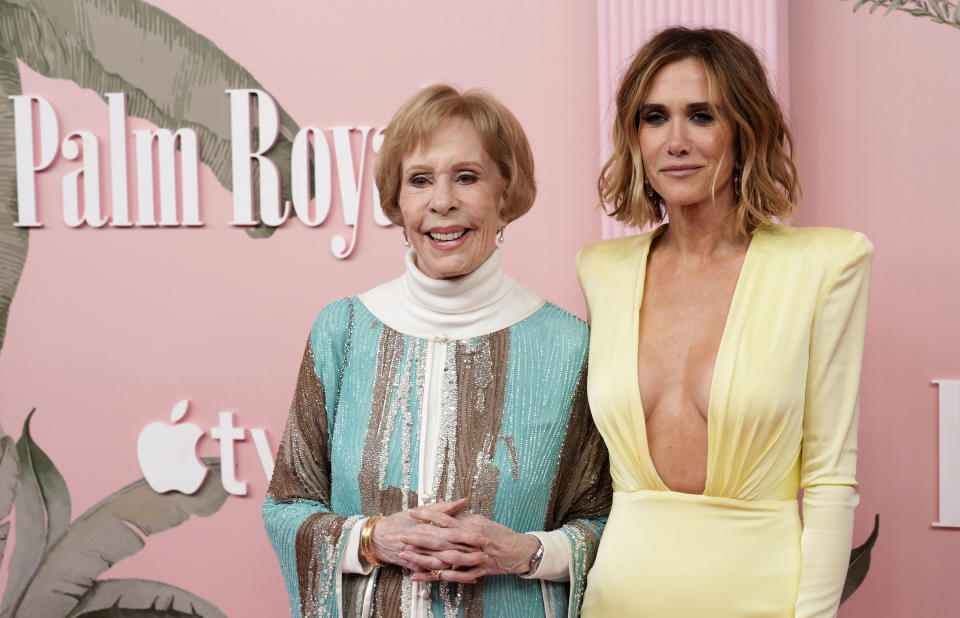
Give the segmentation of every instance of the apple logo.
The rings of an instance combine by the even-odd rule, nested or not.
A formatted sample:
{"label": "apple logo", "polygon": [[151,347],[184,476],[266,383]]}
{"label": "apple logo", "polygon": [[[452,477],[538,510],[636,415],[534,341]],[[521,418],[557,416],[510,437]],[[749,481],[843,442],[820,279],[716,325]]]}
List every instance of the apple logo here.
{"label": "apple logo", "polygon": [[193,494],[202,483],[208,470],[196,457],[196,444],[205,431],[193,423],[176,424],[186,415],[189,401],[185,399],[177,403],[172,410],[170,419],[174,426],[156,422],[150,423],[140,432],[137,443],[137,454],[140,467],[149,486],[157,493],[164,493],[173,490],[186,494]]}

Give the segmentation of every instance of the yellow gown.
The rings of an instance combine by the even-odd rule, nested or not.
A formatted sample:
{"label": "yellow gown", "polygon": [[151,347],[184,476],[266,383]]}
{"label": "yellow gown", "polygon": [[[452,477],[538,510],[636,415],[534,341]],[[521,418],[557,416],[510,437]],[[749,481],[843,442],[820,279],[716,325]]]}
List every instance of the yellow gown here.
{"label": "yellow gown", "polygon": [[[659,618],[835,616],[851,548],[854,509],[859,500],[855,478],[859,383],[872,247],[864,235],[846,230],[769,225],[756,231],[746,254],[723,331],[708,401],[708,448],[706,486],[702,496],[670,491],[661,480],[650,458],[638,381],[639,314],[650,242],[664,227],[642,235],[590,244],[582,249],[576,263],[591,322],[588,395],[594,420],[609,449],[614,492],[613,507],[587,584],[582,611],[583,617],[637,616]],[[804,489],[802,525],[797,500],[799,488]]]}

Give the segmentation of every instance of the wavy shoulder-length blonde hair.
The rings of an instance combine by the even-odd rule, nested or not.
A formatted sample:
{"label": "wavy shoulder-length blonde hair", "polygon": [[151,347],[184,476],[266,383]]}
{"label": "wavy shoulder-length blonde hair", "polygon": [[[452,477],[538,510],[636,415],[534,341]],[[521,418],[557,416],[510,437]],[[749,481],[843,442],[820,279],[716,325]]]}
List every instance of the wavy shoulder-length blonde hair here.
{"label": "wavy shoulder-length blonde hair", "polygon": [[627,225],[642,226],[662,221],[665,213],[658,195],[648,196],[643,189],[645,179],[639,139],[640,111],[655,76],[665,65],[692,58],[701,61],[706,70],[712,94],[719,109],[735,125],[739,165],[741,169],[741,189],[736,210],[737,227],[741,233],[750,234],[759,227],[774,220],[789,217],[800,195],[797,171],[791,155],[793,148],[792,137],[781,109],[768,84],[763,66],[751,47],[732,33],[721,29],[672,27],[659,32],[639,50],[624,75],[616,96],[616,116],[612,132],[613,154],[603,167],[598,183],[601,206],[612,216]]}
{"label": "wavy shoulder-length blonde hair", "polygon": [[403,226],[403,217],[398,203],[402,182],[402,163],[404,158],[418,148],[427,146],[434,131],[441,122],[452,117],[463,118],[471,122],[476,129],[487,153],[497,164],[505,183],[505,198],[502,216],[505,222],[513,221],[530,210],[536,195],[533,155],[526,136],[519,122],[507,108],[489,93],[476,89],[461,92],[450,85],[436,84],[420,89],[397,110],[384,132],[384,141],[376,158],[375,181],[381,196],[381,206],[384,213],[393,223]]}

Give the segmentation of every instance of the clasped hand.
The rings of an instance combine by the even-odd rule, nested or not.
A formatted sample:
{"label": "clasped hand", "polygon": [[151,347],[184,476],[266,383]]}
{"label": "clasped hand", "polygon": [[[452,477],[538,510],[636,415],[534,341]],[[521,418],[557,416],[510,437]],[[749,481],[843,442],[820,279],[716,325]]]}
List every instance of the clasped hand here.
{"label": "clasped hand", "polygon": [[442,571],[441,580],[462,583],[473,583],[485,575],[510,574],[521,574],[527,571],[530,559],[537,550],[539,541],[531,535],[520,534],[481,515],[463,513],[467,500],[463,499],[455,502],[441,502],[399,512],[384,518],[377,523],[373,531],[372,541],[374,554],[382,562],[398,565],[413,571],[412,581],[437,581],[436,571]]}

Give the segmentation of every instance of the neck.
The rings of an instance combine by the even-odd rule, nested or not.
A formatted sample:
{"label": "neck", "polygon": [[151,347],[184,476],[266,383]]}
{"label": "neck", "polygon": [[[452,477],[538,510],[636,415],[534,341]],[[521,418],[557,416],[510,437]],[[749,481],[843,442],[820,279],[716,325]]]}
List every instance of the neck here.
{"label": "neck", "polygon": [[427,310],[448,314],[463,313],[479,309],[496,302],[506,294],[514,284],[513,280],[506,276],[502,269],[499,250],[495,250],[477,269],[463,276],[447,279],[439,279],[431,278],[420,270],[417,264],[416,253],[411,248],[406,255],[406,270],[403,280],[408,299]]}
{"label": "neck", "polygon": [[696,260],[735,254],[745,251],[750,241],[750,237],[737,231],[736,206],[732,199],[722,201],[728,205],[722,206],[713,201],[697,204],[677,206],[665,205],[670,224],[658,240],[662,250],[666,249],[682,258]]}
{"label": "neck", "polygon": [[518,284],[502,270],[499,251],[495,251],[479,268],[467,275],[452,279],[431,279],[419,270],[414,261],[414,254],[411,249],[406,255],[406,271],[401,277],[377,287],[361,295],[360,299],[373,314],[393,329],[405,334],[431,339],[446,340],[474,337],[500,330],[529,316],[543,305],[543,300],[529,290]]}

